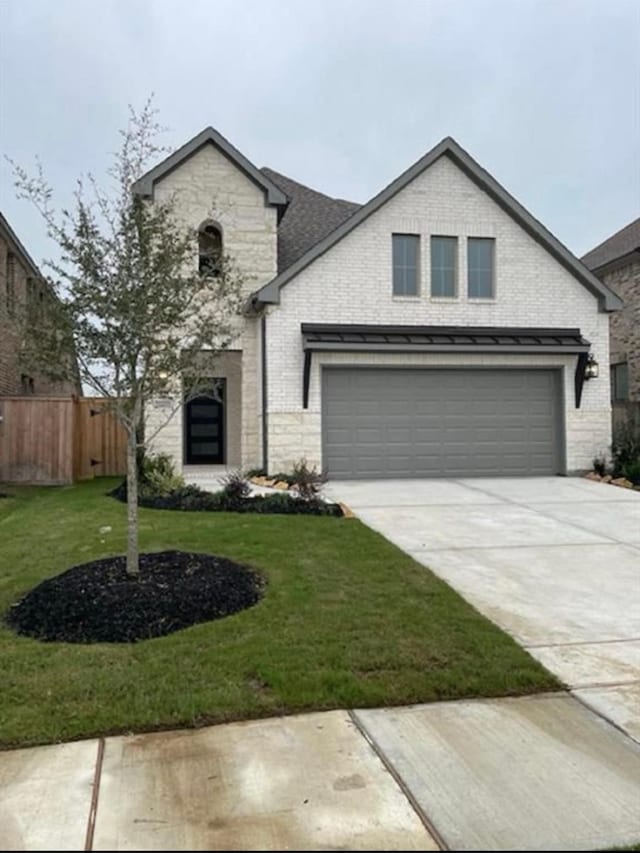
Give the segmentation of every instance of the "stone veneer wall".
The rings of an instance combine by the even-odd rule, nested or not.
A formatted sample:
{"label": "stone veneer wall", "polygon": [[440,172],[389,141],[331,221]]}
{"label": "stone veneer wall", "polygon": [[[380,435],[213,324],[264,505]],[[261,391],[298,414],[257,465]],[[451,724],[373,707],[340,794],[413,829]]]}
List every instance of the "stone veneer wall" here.
{"label": "stone veneer wall", "polygon": [[[266,205],[264,192],[212,145],[207,144],[155,185],[155,197],[161,199],[173,195],[176,201],[178,215],[186,225],[196,228],[206,219],[213,219],[222,229],[224,251],[231,256],[246,279],[244,287],[247,296],[274,277],[277,271],[277,212],[275,207]],[[260,327],[258,319],[240,317],[238,321],[238,337],[232,348],[242,352],[241,388],[242,413],[239,437],[241,444],[239,458],[228,459],[228,464],[256,467],[261,464],[262,447],[261,400]],[[170,453],[182,465],[182,412],[178,411],[154,442],[154,450]],[[155,417],[151,406],[148,415],[151,423]],[[194,252],[194,265],[199,261]]]}
{"label": "stone veneer wall", "polygon": [[610,325],[610,364],[627,362],[629,373],[629,398],[633,401],[640,401],[640,258],[625,266],[605,274],[603,278],[605,282],[624,302],[623,310],[611,314]]}
{"label": "stone veneer wall", "polygon": [[[242,379],[243,353],[239,351],[227,351],[211,358],[211,366],[207,373],[213,378],[226,378],[225,423],[225,446],[226,464],[231,467],[240,467],[242,463]],[[176,408],[175,398],[163,400],[155,400],[147,407],[146,428],[149,444],[149,453],[169,453],[178,471],[184,464],[184,427],[183,406]],[[156,437],[151,437],[161,427]]]}

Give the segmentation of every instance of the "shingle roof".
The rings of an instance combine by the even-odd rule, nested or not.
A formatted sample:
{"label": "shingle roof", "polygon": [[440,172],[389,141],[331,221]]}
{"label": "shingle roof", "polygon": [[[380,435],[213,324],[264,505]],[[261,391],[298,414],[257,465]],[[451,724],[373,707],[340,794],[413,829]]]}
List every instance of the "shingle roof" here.
{"label": "shingle roof", "polygon": [[278,227],[278,270],[279,274],[289,267],[312,247],[345,221],[361,206],[341,199],[335,199],[301,184],[267,167],[259,169],[270,181],[281,189],[289,199],[289,203]]}
{"label": "shingle roof", "polygon": [[640,251],[640,217],[624,227],[583,256],[581,260],[590,270],[596,270],[634,251]]}

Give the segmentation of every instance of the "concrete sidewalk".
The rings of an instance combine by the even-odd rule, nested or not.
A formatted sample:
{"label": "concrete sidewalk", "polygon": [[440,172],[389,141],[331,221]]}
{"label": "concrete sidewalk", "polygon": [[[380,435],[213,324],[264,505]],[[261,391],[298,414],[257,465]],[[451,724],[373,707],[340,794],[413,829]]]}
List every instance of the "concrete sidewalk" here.
{"label": "concrete sidewalk", "polygon": [[567,694],[550,694],[536,697],[448,702],[406,708],[317,713],[189,730],[102,739],[0,753],[0,842],[5,850],[306,850],[567,849],[598,849],[640,842],[640,745]]}

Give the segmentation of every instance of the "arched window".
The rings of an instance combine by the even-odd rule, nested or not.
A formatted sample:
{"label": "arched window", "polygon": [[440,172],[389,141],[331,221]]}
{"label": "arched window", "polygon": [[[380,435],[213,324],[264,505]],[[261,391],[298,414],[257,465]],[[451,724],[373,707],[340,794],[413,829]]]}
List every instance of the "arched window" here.
{"label": "arched window", "polygon": [[220,265],[222,254],[222,234],[220,228],[211,223],[204,223],[199,230],[199,271],[201,275],[216,276],[220,274]]}

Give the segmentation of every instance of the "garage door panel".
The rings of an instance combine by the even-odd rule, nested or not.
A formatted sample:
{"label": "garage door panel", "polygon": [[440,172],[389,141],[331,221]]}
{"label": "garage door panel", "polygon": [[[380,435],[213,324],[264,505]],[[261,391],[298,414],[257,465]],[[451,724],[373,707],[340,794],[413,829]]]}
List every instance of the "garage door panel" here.
{"label": "garage door panel", "polygon": [[464,369],[368,369],[325,369],[323,379],[323,461],[329,475],[338,478],[348,478],[549,474],[561,471],[561,398],[557,371],[537,369],[528,370]]}

